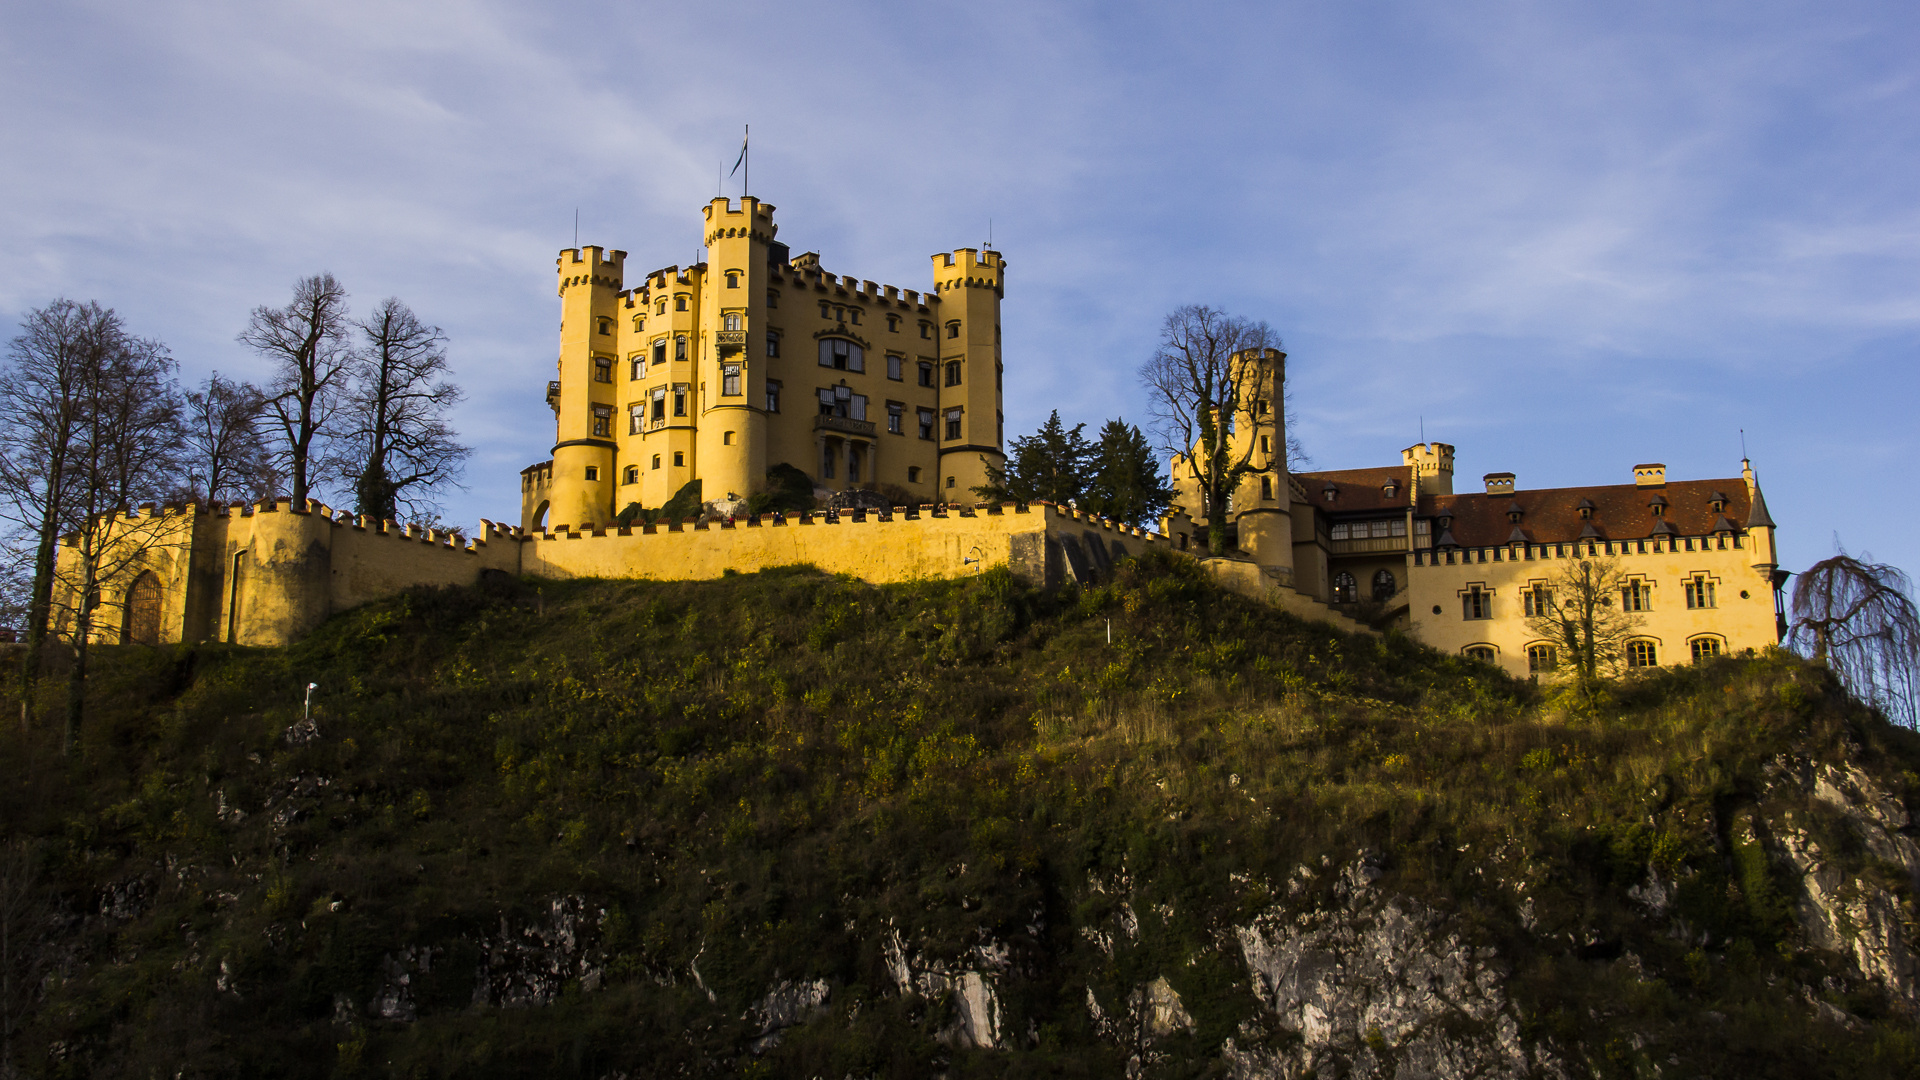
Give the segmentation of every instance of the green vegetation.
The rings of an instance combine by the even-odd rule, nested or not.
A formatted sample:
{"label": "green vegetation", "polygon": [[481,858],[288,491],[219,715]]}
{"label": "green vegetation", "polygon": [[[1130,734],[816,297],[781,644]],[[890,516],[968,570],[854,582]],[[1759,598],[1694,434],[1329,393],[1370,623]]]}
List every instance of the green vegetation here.
{"label": "green vegetation", "polygon": [[[30,851],[52,920],[28,947],[43,958],[44,998],[26,1010],[14,1058],[32,1076],[971,1076],[1122,1076],[1129,1048],[1102,1037],[1086,1006],[1090,992],[1110,1011],[1157,977],[1178,993],[1193,1027],[1163,1039],[1146,1075],[1217,1076],[1220,1044],[1297,1046],[1255,1000],[1231,930],[1263,913],[1336,907],[1341,869],[1368,851],[1379,891],[1431,905],[1470,946],[1489,950],[1528,1039],[1580,1072],[1608,1076],[1912,1075],[1920,1060],[1909,1020],[1798,939],[1782,865],[1766,849],[1768,764],[1786,754],[1855,763],[1920,789],[1914,740],[1850,704],[1822,673],[1783,655],[1670,671],[1567,700],[1399,637],[1344,636],[1216,591],[1189,563],[1125,562],[1107,586],[1041,594],[1002,574],[881,588],[796,567],[698,584],[589,581],[414,593],[344,614],[287,651],[203,647],[99,649],[95,697],[74,758],[60,759],[56,733],[0,734],[6,838]],[[914,957],[965,968],[985,945],[1008,950],[997,985],[1005,1049],[954,1046],[955,995],[901,995],[888,966],[894,932]],[[830,990],[816,1016],[769,1039],[758,1005],[781,982],[813,980]],[[1803,820],[1834,864],[1906,888],[1827,815]],[[1672,884],[1670,917],[1655,920],[1628,892],[1654,879]],[[1853,1014],[1846,1025],[1816,1016],[1802,987]],[[1363,1046],[1390,1059],[1395,1032],[1367,1028]],[[318,682],[311,733],[298,726],[307,682]]]}

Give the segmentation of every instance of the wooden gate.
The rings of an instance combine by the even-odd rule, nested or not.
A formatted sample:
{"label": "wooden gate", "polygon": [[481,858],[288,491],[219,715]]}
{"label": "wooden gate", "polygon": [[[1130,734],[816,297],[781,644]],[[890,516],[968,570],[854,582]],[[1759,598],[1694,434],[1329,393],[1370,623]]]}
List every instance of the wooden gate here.
{"label": "wooden gate", "polygon": [[133,583],[126,596],[123,642],[155,646],[160,643],[161,601],[162,592],[158,578],[150,571],[142,573]]}

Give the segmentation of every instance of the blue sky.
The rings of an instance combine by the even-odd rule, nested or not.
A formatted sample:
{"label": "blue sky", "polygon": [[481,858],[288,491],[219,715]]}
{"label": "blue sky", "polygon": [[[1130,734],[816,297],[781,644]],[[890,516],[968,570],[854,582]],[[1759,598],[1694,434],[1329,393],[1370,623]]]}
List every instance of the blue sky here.
{"label": "blue sky", "polygon": [[1911,4],[1607,3],[964,4],[159,3],[6,4],[0,17],[0,330],[55,296],[98,299],[174,349],[187,376],[260,374],[234,338],[254,304],[283,303],[296,277],[330,269],[364,307],[395,294],[447,331],[468,399],[456,421],[477,452],[449,520],[517,516],[517,469],[547,456],[552,422],[541,397],[557,342],[551,259],[573,237],[626,249],[641,270],[698,257],[699,210],[752,122],[754,193],[778,205],[781,237],[837,273],[925,289],[931,253],[992,238],[1010,262],[1005,310],[1008,432],[1030,431],[1054,407],[1072,422],[1146,413],[1134,374],[1169,309],[1198,301],[1271,322],[1287,340],[1302,438],[1320,468],[1390,464],[1420,433],[1458,445],[1461,487],[1510,469],[1524,488],[1628,481],[1633,463],[1664,460],[1676,477],[1737,475],[1742,427],[1796,570],[1845,544],[1920,572],[1907,469],[1920,458],[1920,8]]}

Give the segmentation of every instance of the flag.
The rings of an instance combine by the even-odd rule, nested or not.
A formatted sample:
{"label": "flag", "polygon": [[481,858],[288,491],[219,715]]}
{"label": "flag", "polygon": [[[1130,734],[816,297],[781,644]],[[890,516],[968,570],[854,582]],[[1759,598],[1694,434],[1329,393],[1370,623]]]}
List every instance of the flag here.
{"label": "flag", "polygon": [[743,141],[742,149],[733,169],[728,173],[729,177],[739,172],[746,159],[748,144],[744,136]]}

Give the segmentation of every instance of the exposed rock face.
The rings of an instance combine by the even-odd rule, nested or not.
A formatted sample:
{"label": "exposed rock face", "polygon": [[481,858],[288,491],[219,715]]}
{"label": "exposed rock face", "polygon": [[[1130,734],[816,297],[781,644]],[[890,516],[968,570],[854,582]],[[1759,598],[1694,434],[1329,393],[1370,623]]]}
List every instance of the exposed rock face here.
{"label": "exposed rock face", "polygon": [[1531,1052],[1519,1040],[1516,1012],[1501,990],[1502,973],[1491,950],[1470,947],[1434,912],[1407,898],[1379,895],[1369,885],[1369,863],[1364,859],[1347,869],[1340,890],[1347,904],[1295,915],[1280,907],[1233,931],[1259,1001],[1283,1031],[1299,1036],[1296,1049],[1277,1051],[1228,1041],[1222,1052],[1232,1076],[1249,1080],[1317,1075],[1455,1077],[1517,1077],[1563,1074],[1559,1065],[1543,1053]]}
{"label": "exposed rock face", "polygon": [[481,974],[475,989],[475,1001],[502,1006],[542,1005],[551,1002],[571,980],[578,979],[584,990],[597,989],[603,972],[603,957],[590,940],[606,912],[590,908],[583,898],[571,896],[551,899],[546,917],[517,927],[504,915],[497,934],[480,943],[483,956]]}
{"label": "exposed rock face", "polygon": [[1007,968],[1007,949],[991,942],[973,949],[973,956],[957,964],[910,953],[896,928],[889,928],[885,951],[888,968],[899,992],[934,1000],[951,993],[955,1020],[943,1034],[944,1039],[961,1048],[996,1048],[1003,1045],[1001,1005],[995,983],[999,973]]}
{"label": "exposed rock face", "polygon": [[[1858,976],[1880,987],[1895,1005],[1920,1014],[1920,964],[1915,958],[1916,922],[1913,902],[1871,875],[1852,872],[1789,814],[1772,823],[1775,852],[1791,867],[1793,915],[1812,946],[1844,956]],[[1839,817],[1864,850],[1888,870],[1899,869],[1913,889],[1920,890],[1920,847],[1913,838],[1914,824],[1904,805],[1861,768],[1790,760],[1775,763],[1772,795],[1791,801],[1807,800]]]}

